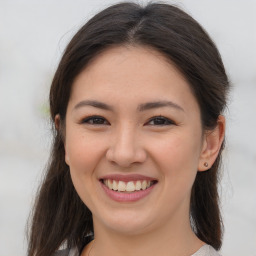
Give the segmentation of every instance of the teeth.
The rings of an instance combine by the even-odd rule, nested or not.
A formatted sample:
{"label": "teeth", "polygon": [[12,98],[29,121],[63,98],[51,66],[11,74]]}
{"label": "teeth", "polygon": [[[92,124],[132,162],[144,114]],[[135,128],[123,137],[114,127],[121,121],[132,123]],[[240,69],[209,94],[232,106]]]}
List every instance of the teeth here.
{"label": "teeth", "polygon": [[129,181],[126,186],[126,191],[131,192],[135,191],[135,186],[133,181]]}
{"label": "teeth", "polygon": [[142,183],[142,190],[145,190],[147,186],[147,181],[144,180]]}
{"label": "teeth", "polygon": [[113,188],[112,189],[116,191],[118,190],[118,185],[117,181],[113,180]]}
{"label": "teeth", "polygon": [[126,186],[125,182],[121,181],[119,181],[118,184],[118,191],[122,191],[120,192],[126,191]]}
{"label": "teeth", "polygon": [[141,181],[130,181],[126,183],[127,182],[121,181],[119,181],[107,179],[103,181],[106,186],[110,189],[115,191],[124,192],[133,192],[135,191],[144,190],[150,187],[153,183],[150,181],[143,180]]}
{"label": "teeth", "polygon": [[135,187],[135,188],[137,191],[142,189],[142,186],[141,181],[137,181]]}
{"label": "teeth", "polygon": [[109,181],[108,179],[108,185],[107,186],[111,189],[113,189],[113,184],[110,179]]}

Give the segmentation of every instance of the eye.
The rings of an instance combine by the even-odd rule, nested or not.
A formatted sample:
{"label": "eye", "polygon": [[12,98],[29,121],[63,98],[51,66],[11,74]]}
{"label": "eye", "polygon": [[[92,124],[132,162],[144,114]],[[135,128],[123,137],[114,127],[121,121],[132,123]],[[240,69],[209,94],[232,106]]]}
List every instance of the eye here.
{"label": "eye", "polygon": [[100,116],[90,116],[86,118],[81,121],[81,123],[85,124],[96,125],[109,125],[109,122],[104,118]]}
{"label": "eye", "polygon": [[160,126],[171,125],[175,125],[175,122],[165,117],[161,116],[156,116],[152,118],[145,124],[149,125]]}

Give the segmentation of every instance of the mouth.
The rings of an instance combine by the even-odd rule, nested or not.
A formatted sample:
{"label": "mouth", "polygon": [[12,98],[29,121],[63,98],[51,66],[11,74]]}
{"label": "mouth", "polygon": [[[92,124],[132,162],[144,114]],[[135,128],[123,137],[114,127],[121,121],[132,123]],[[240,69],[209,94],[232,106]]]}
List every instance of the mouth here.
{"label": "mouth", "polygon": [[128,180],[128,181],[106,178],[104,179],[100,179],[100,182],[110,190],[118,192],[127,193],[132,193],[140,191],[144,191],[148,189],[157,183],[157,180],[149,180],[145,179],[137,180]]}
{"label": "mouth", "polygon": [[118,202],[129,203],[135,202],[147,197],[151,194],[155,187],[159,180],[154,179],[154,178],[138,174],[129,174],[125,175],[121,174],[114,174],[112,175],[107,175],[99,179],[102,188],[106,195],[111,199]]}

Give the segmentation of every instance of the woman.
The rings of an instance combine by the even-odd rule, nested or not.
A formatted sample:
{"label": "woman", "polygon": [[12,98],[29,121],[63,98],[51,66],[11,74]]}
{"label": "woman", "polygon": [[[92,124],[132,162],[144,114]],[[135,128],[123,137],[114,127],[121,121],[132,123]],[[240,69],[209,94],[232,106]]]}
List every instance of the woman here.
{"label": "woman", "polygon": [[[222,114],[225,107],[229,84],[219,53],[208,35],[194,19],[176,7],[165,4],[152,3],[142,7],[134,3],[122,3],[110,7],[97,14],[80,29],[68,45],[58,67],[52,83],[50,94],[50,104],[51,116],[54,126],[54,143],[47,173],[39,192],[33,215],[28,254],[32,256],[65,255],[80,255],[84,256],[117,255],[220,255],[216,252],[221,248],[222,234],[222,224],[219,206],[218,187],[219,167],[225,129],[225,119]],[[63,242],[67,248],[62,250],[57,250]]]}

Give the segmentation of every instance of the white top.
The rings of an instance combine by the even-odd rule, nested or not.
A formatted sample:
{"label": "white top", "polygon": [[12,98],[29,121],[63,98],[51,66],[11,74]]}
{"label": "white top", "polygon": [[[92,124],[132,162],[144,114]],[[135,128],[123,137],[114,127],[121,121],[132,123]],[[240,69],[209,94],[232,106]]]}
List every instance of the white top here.
{"label": "white top", "polygon": [[205,245],[201,247],[197,252],[190,256],[221,256],[212,246],[208,245]]}
{"label": "white top", "polygon": [[[207,245],[202,246],[199,250],[192,255],[190,256],[221,256],[212,246],[205,244]],[[56,252],[53,256],[79,256],[78,250],[75,248],[72,249],[68,251],[67,249],[63,250],[60,250]]]}

